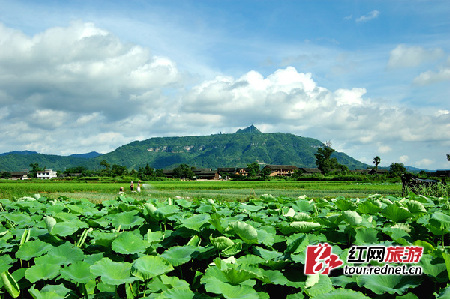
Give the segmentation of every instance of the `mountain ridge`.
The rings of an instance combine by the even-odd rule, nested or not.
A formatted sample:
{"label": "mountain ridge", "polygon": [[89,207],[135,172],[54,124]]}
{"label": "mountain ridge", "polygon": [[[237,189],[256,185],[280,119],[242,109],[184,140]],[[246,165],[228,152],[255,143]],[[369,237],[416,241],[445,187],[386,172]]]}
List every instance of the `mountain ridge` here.
{"label": "mountain ridge", "polygon": [[[64,170],[71,167],[84,166],[90,169],[101,169],[100,162],[105,159],[109,164],[116,164],[125,166],[130,169],[137,169],[147,164],[156,169],[169,169],[183,163],[199,168],[244,167],[248,164],[256,161],[262,164],[283,165],[294,165],[298,167],[315,168],[315,155],[317,148],[325,146],[322,142],[314,138],[298,136],[291,133],[263,133],[252,125],[233,133],[224,133],[202,136],[155,137],[140,141],[136,141],[123,145],[108,153],[90,157],[85,156],[93,153],[65,156],[38,154],[32,154],[22,155],[17,153],[0,156],[0,171],[15,171],[19,169],[29,168],[29,163],[37,163],[42,167],[51,168],[55,170]],[[351,169],[364,169],[369,166],[341,152],[334,152],[332,156],[337,158],[338,162],[345,165]]]}

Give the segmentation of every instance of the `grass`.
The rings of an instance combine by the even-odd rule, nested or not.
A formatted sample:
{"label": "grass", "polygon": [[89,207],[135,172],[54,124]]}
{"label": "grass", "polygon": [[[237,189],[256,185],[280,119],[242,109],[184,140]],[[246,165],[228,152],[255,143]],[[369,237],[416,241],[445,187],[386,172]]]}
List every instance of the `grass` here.
{"label": "grass", "polygon": [[[160,199],[178,196],[194,198],[214,198],[224,200],[236,200],[243,201],[266,194],[277,196],[297,197],[301,195],[306,195],[313,198],[342,196],[347,197],[365,197],[371,194],[377,193],[385,195],[401,195],[402,185],[397,183],[367,183],[327,181],[152,181],[143,183],[142,193],[132,193],[135,198],[146,198],[150,197]],[[115,199],[118,195],[120,187],[124,187],[127,194],[131,194],[128,184],[120,183],[84,182],[44,181],[40,180],[20,181],[0,180],[0,198],[17,198],[37,193],[44,195],[49,198],[57,198],[61,195],[76,199],[83,198],[96,202],[100,202],[107,199]]]}

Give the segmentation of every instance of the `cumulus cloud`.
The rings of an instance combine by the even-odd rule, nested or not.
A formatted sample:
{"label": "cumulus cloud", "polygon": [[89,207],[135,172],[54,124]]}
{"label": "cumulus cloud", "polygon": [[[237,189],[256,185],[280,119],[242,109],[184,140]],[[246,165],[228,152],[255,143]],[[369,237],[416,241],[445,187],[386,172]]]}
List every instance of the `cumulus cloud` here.
{"label": "cumulus cloud", "polygon": [[[0,24],[0,91],[0,101],[10,103],[14,98],[14,103],[28,109],[35,107],[64,111],[87,113],[100,112],[107,117],[114,119],[129,116],[139,108],[129,104],[130,93],[139,95],[150,90],[170,86],[179,82],[180,75],[174,63],[167,58],[151,56],[148,50],[135,45],[125,44],[105,30],[100,29],[91,23],[74,22],[69,27],[53,28],[31,37]],[[23,109],[16,109],[17,114],[24,113]]]}
{"label": "cumulus cloud", "polygon": [[[432,142],[442,145],[450,139],[450,115],[445,108],[430,115],[414,110],[381,104],[367,96],[368,90],[362,87],[329,89],[318,84],[311,74],[289,66],[264,75],[254,69],[236,77],[223,75],[201,82],[186,81],[174,62],[168,58],[152,55],[148,49],[121,41],[112,34],[89,23],[76,22],[67,27],[53,28],[31,37],[0,24],[0,131],[5,142],[0,145],[0,152],[25,149],[48,153],[70,154],[91,151],[107,152],[134,140],[160,136],[210,134],[214,132],[232,132],[252,123],[265,132],[289,132],[322,140],[340,140],[339,148],[361,156],[389,154],[401,148],[397,142],[415,143]],[[361,153],[361,147],[367,147],[371,152]],[[423,160],[408,153],[413,161]],[[398,60],[393,65],[407,64]]]}
{"label": "cumulus cloud", "polygon": [[409,46],[401,44],[394,48],[390,53],[388,64],[388,68],[395,68],[416,67],[424,63],[434,61],[440,58],[444,55],[444,51],[438,48],[434,49],[426,49],[422,47],[418,46]]}
{"label": "cumulus cloud", "polygon": [[419,85],[426,85],[444,81],[450,81],[450,68],[444,68],[436,72],[432,71],[427,71],[422,73],[414,79],[413,83]]}
{"label": "cumulus cloud", "polygon": [[367,14],[359,17],[360,18],[355,19],[355,22],[359,23],[360,22],[367,22],[371,20],[375,19],[379,16],[380,12],[377,10],[373,10]]}

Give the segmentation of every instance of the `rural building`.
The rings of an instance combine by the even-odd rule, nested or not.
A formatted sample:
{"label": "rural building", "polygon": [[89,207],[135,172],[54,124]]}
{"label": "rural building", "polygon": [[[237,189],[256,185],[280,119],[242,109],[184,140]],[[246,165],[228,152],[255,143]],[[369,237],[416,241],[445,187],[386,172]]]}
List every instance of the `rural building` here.
{"label": "rural building", "polygon": [[10,172],[11,176],[11,179],[14,180],[24,180],[29,179],[28,176],[28,172]]}
{"label": "rural building", "polygon": [[293,174],[296,169],[297,171],[298,167],[289,165],[267,165],[263,168],[265,169],[269,169],[271,172],[269,176],[289,176]]}
{"label": "rural building", "polygon": [[193,170],[195,177],[196,180],[219,180],[220,176],[218,172],[211,169],[197,169]]}
{"label": "rural building", "polygon": [[57,177],[57,173],[56,171],[52,171],[52,169],[46,169],[43,171],[38,171],[37,174],[37,178],[40,179],[50,179],[55,178]]}

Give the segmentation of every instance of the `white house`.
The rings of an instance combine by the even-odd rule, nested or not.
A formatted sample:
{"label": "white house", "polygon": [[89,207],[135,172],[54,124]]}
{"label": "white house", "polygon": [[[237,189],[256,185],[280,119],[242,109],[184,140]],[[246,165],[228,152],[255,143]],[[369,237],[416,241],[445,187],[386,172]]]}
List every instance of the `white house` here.
{"label": "white house", "polygon": [[53,171],[51,170],[53,169],[46,169],[43,171],[38,171],[37,174],[37,178],[40,179],[47,179],[56,178],[57,176],[57,172]]}

